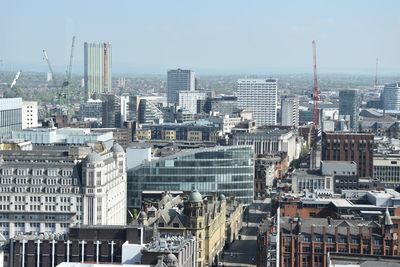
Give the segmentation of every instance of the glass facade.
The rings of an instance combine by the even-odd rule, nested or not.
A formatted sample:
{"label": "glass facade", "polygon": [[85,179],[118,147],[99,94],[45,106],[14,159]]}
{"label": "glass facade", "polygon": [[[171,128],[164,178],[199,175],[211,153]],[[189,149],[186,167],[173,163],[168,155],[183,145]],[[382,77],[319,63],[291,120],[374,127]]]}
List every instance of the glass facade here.
{"label": "glass facade", "polygon": [[0,101],[0,139],[8,139],[12,137],[12,131],[18,131],[22,129],[22,98],[2,98]]}
{"label": "glass facade", "polygon": [[228,147],[220,147],[201,149],[196,149],[189,151],[181,152],[171,156],[149,162],[128,170],[128,207],[133,208],[139,208],[141,205],[141,195],[142,191],[153,190],[165,190],[169,191],[182,190],[190,190],[197,189],[203,194],[209,194],[213,192],[227,196],[235,196],[237,200],[241,201],[245,204],[250,204],[253,199],[254,167],[254,154],[252,146],[232,146]]}

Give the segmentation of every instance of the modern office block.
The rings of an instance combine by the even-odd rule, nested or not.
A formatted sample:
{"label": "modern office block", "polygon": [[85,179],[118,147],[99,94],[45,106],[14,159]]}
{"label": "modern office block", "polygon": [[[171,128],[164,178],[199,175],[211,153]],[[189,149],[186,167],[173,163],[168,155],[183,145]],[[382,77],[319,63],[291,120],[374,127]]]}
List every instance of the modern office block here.
{"label": "modern office block", "polygon": [[265,125],[276,125],[277,109],[277,80],[273,79],[238,79],[238,102],[239,108],[245,109],[253,112],[253,118],[255,119],[258,126]]}
{"label": "modern office block", "polygon": [[175,154],[145,163],[128,170],[128,207],[133,208],[137,208],[141,207],[141,192],[147,190],[166,190],[171,191],[196,189],[205,194],[209,194],[213,192],[227,196],[234,196],[245,204],[250,204],[253,199],[254,167],[253,152],[252,146],[230,146],[228,147],[220,147],[188,150],[179,152]]}
{"label": "modern office block", "polygon": [[22,129],[22,98],[0,98],[0,139],[6,139],[11,138],[12,131],[17,131]]}
{"label": "modern office block", "polygon": [[180,107],[187,110],[192,114],[196,114],[197,112],[197,106],[198,100],[205,100],[207,96],[207,93],[203,91],[181,91],[179,92],[178,93],[178,103],[179,107]]}
{"label": "modern office block", "polygon": [[81,121],[90,120],[99,120],[99,122],[102,118],[102,102],[100,99],[92,100],[94,99],[89,99],[89,100],[85,102],[80,104],[79,115],[79,117]]}
{"label": "modern office block", "polygon": [[358,132],[359,128],[359,118],[360,98],[358,92],[355,90],[343,90],[339,92],[339,115],[350,115],[350,129],[355,132]]}
{"label": "modern office block", "polygon": [[385,84],[383,89],[381,98],[384,110],[395,110],[399,111],[400,109],[400,82],[396,82],[396,83],[389,84]]}
{"label": "modern office block", "polygon": [[178,104],[178,95],[179,91],[193,91],[196,89],[195,86],[195,73],[190,70],[176,69],[174,70],[169,70],[167,74],[167,100],[168,104]]}
{"label": "modern office block", "polygon": [[281,101],[281,125],[283,126],[287,126],[298,127],[299,123],[299,100],[297,96],[282,96]]}
{"label": "modern office block", "polygon": [[87,99],[92,98],[97,98],[101,95],[99,94],[110,93],[112,84],[111,76],[112,77],[111,73],[112,59],[111,46],[108,42],[102,43],[90,43],[84,42],[84,82],[86,95]]}
{"label": "modern office block", "polygon": [[121,98],[113,94],[102,95],[103,100],[102,105],[102,127],[105,128],[115,128],[113,127],[119,128],[122,126],[121,123]]}

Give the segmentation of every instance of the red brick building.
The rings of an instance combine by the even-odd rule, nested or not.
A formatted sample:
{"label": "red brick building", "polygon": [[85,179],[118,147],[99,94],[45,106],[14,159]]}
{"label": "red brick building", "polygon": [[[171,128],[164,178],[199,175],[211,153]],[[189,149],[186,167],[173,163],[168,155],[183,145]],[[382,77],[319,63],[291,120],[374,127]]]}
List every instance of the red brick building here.
{"label": "red brick building", "polygon": [[373,134],[353,133],[328,133],[324,132],[322,135],[322,143],[321,160],[326,161],[332,160],[339,161],[353,161],[357,163],[359,177],[372,177],[373,173],[373,156],[374,136]]}
{"label": "red brick building", "polygon": [[[393,256],[400,257],[398,246],[398,225],[393,223],[388,210],[379,221],[373,220],[317,218],[302,219],[298,217],[281,217],[279,226],[275,223],[271,223],[258,237],[257,266],[265,266],[268,262],[271,266],[294,267],[327,267],[327,259],[328,253],[339,253],[345,255],[372,255]],[[277,232],[279,228],[279,235]]]}

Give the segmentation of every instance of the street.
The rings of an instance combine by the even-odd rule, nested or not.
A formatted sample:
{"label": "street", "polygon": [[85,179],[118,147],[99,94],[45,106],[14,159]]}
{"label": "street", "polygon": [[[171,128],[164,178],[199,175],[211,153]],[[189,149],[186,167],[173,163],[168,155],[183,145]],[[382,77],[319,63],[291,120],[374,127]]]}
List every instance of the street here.
{"label": "street", "polygon": [[265,201],[258,201],[254,202],[248,207],[249,211],[248,222],[244,219],[243,223],[243,227],[241,231],[241,240],[237,240],[231,244],[229,248],[224,251],[221,261],[223,264],[223,266],[256,266],[255,263],[257,247],[257,235],[259,223],[264,219],[267,213],[270,209],[270,199],[266,199]]}

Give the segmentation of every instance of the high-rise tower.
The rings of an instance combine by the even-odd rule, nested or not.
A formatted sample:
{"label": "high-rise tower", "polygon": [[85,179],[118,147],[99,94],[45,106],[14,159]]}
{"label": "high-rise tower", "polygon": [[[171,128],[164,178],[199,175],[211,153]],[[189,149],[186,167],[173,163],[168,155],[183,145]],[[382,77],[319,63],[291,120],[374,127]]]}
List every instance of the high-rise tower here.
{"label": "high-rise tower", "polygon": [[360,100],[358,92],[355,90],[343,90],[339,92],[339,115],[350,115],[350,127],[353,132],[357,132],[359,129],[359,116]]}
{"label": "high-rise tower", "polygon": [[194,91],[196,82],[195,79],[195,73],[190,70],[176,69],[174,70],[169,70],[167,74],[167,100],[169,104],[178,104],[178,95],[179,91]]}
{"label": "high-rise tower", "polygon": [[384,110],[395,110],[399,111],[400,109],[400,82],[396,82],[396,83],[389,84],[385,84],[384,87],[381,98]]}
{"label": "high-rise tower", "polygon": [[277,107],[277,80],[273,79],[238,79],[238,103],[239,107],[253,112],[253,118],[255,119],[258,126],[265,125],[276,125]]}
{"label": "high-rise tower", "polygon": [[111,46],[108,42],[102,43],[90,43],[84,42],[84,78],[86,97],[87,99],[92,98],[98,98],[100,94],[109,93],[111,90],[111,77],[112,55]]}
{"label": "high-rise tower", "polygon": [[299,123],[299,100],[297,96],[282,96],[281,99],[281,125],[283,126],[287,126],[298,127]]}

